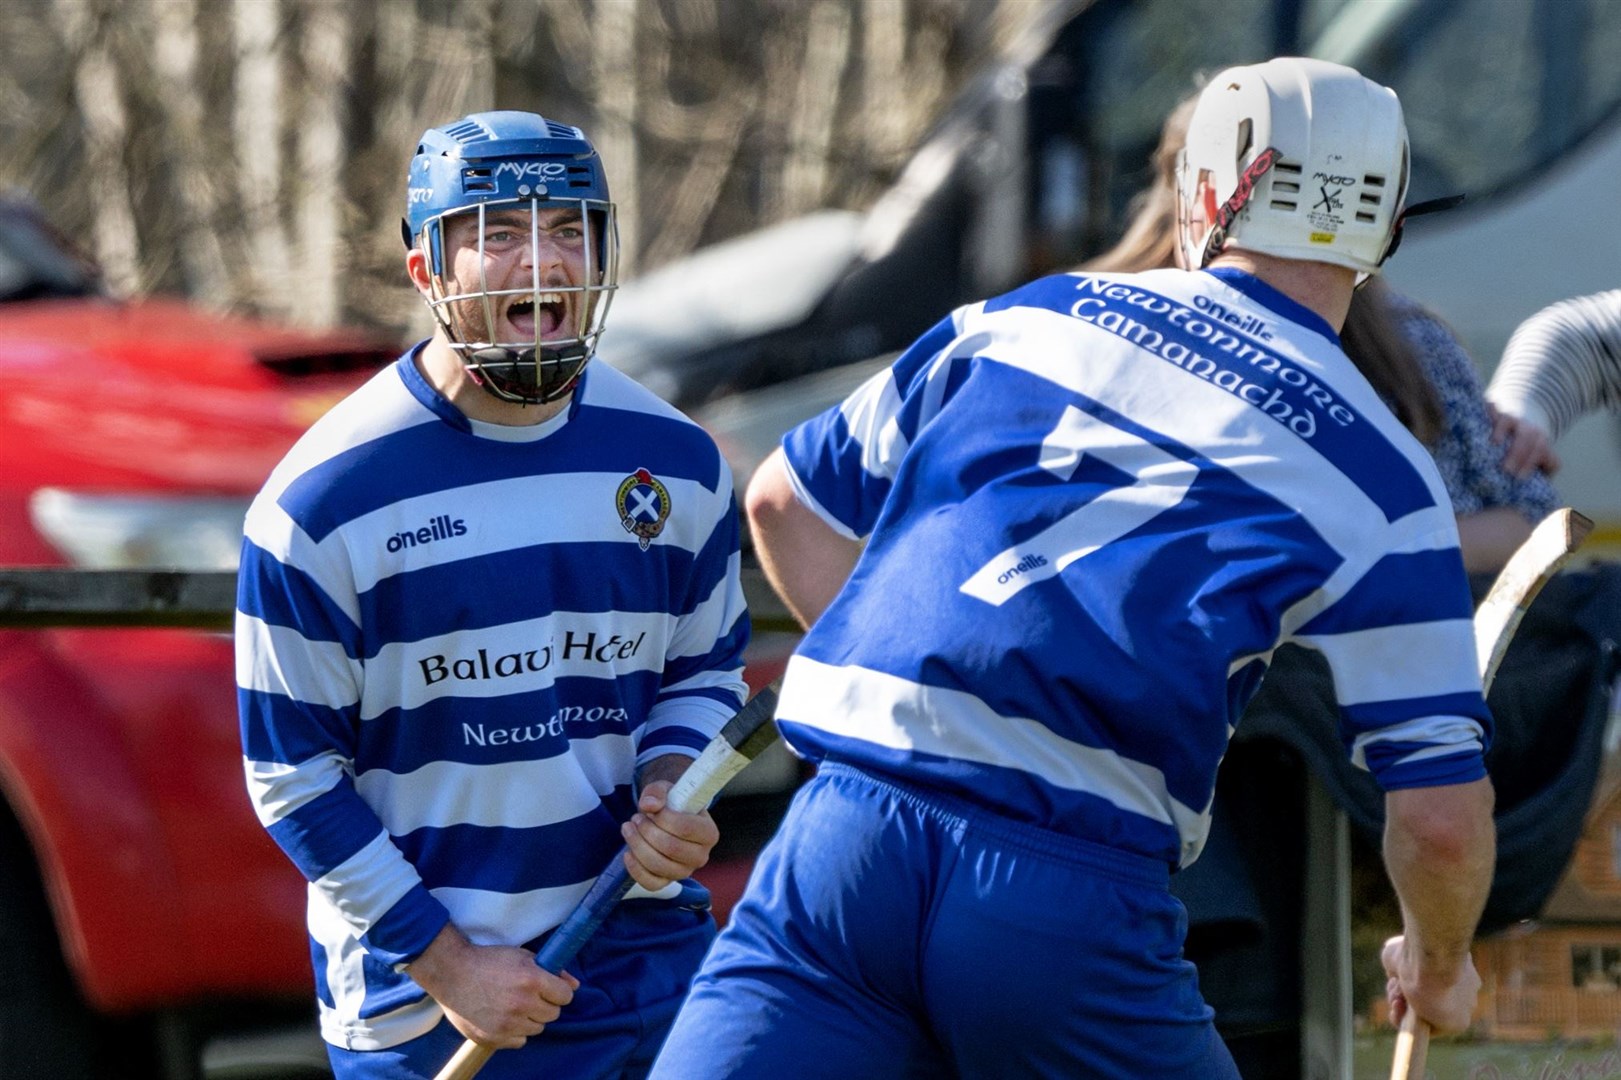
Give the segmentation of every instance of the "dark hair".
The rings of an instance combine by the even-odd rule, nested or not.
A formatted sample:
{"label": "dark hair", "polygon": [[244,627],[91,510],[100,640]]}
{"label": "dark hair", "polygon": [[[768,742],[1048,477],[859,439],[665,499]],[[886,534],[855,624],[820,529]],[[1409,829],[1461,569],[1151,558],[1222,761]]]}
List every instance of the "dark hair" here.
{"label": "dark hair", "polygon": [[[1433,447],[1445,429],[1445,418],[1438,393],[1425,372],[1415,345],[1401,331],[1391,291],[1375,276],[1354,292],[1340,339],[1344,351],[1399,420],[1424,446]],[[1123,236],[1112,248],[1077,267],[1082,272],[1137,272],[1174,266],[1176,237],[1176,161],[1185,142],[1188,126],[1198,95],[1180,101],[1167,117],[1152,160],[1154,176],[1148,187],[1134,196],[1129,206],[1131,220]]]}
{"label": "dark hair", "polygon": [[1402,332],[1390,288],[1375,276],[1354,292],[1340,336],[1342,348],[1403,425],[1426,447],[1434,447],[1445,430],[1445,416],[1437,391],[1426,373],[1412,340]]}

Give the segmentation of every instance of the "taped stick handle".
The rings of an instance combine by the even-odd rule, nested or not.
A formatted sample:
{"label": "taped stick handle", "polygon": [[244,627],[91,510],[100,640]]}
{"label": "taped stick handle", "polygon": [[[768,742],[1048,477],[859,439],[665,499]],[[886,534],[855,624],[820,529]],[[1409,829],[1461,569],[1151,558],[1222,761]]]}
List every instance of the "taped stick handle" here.
{"label": "taped stick handle", "polygon": [[[704,811],[723,787],[778,737],[772,721],[777,701],[776,683],[758,692],[725,726],[671,787],[665,803],[682,814]],[[622,847],[581,900],[547,940],[535,958],[537,965],[553,973],[562,972],[635,884],[623,860],[628,847]],[[472,1080],[497,1049],[467,1039],[434,1080]]]}
{"label": "taped stick handle", "polygon": [[[1473,617],[1478,662],[1484,693],[1489,691],[1517,627],[1542,588],[1581,545],[1595,526],[1592,520],[1567,506],[1549,514],[1507,561]],[[1431,1028],[1409,1005],[1398,1030],[1390,1080],[1422,1080]]]}

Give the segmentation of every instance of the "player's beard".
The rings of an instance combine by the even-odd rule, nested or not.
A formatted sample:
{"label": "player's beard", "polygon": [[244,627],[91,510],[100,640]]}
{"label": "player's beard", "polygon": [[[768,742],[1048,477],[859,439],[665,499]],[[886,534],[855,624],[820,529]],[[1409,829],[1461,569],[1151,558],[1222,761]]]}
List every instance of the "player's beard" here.
{"label": "player's beard", "polygon": [[[578,375],[584,363],[584,329],[573,313],[578,303],[596,303],[597,295],[566,291],[567,285],[540,291],[561,293],[561,302],[551,304],[549,311],[537,304],[531,316],[537,320],[527,332],[520,330],[510,314],[512,306],[527,301],[526,295],[508,296],[490,302],[496,318],[492,327],[483,300],[476,297],[447,303],[443,310],[452,338],[461,345],[491,345],[506,352],[504,356],[475,356],[479,349],[458,349],[471,378],[487,389],[503,391],[531,404],[555,399]],[[538,348],[536,328],[540,330]]]}

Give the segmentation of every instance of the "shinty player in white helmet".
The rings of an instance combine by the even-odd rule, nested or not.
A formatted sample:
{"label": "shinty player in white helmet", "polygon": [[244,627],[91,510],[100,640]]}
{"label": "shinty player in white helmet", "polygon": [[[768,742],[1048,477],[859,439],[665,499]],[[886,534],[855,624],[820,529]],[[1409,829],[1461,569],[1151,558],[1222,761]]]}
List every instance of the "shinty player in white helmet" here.
{"label": "shinty player in white helmet", "polygon": [[1492,727],[1475,662],[1470,597],[1449,499],[1431,461],[1339,349],[1337,335],[1359,275],[1376,272],[1397,237],[1406,183],[1407,140],[1396,96],[1343,66],[1284,58],[1220,73],[1202,93],[1191,122],[1181,190],[1184,269],[1052,276],[953,313],[838,407],[793,430],[750,482],[746,507],[765,572],[809,631],[786,672],[777,718],[786,740],[821,765],[759,861],[747,893],[706,959],[653,1072],[659,1080],[737,1077],[1027,1076],[1209,1080],[1237,1075],[1181,951],[1186,914],[1166,889],[1169,872],[1196,859],[1207,836],[1216,773],[1230,734],[1281,642],[1321,651],[1333,672],[1346,748],[1386,791],[1387,862],[1407,928],[1385,951],[1400,998],[1442,1031],[1466,1026],[1480,985],[1467,954],[1493,865],[1492,791],[1482,760]]}

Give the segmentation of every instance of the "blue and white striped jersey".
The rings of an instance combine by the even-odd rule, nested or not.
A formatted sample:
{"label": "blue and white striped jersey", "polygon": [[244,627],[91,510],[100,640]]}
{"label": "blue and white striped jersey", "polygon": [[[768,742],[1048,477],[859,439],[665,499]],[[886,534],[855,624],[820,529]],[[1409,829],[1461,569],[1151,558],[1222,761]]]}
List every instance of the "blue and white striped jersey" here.
{"label": "blue and white striped jersey", "polygon": [[309,881],[309,927],[324,1036],[353,1050],[391,1046],[430,1029],[439,1009],[400,968],[427,946],[449,917],[476,943],[525,943],[558,924],[622,844],[618,826],[634,812],[633,769],[667,752],[695,755],[743,701],[742,656],[749,629],[738,577],[738,528],[731,472],[704,431],[613,368],[593,364],[564,413],[536,427],[502,427],[470,421],[430,387],[413,364],[414,349],[317,422],[278,467],[248,513],[238,593],[237,676],[248,788],[261,820]]}
{"label": "blue and white striped jersey", "polygon": [[790,479],[800,500],[844,536],[870,538],[848,584],[805,639],[787,671],[779,708],[784,735],[802,754],[838,759],[960,796],[1026,822],[1185,865],[1203,846],[1219,760],[1278,643],[1290,640],[1321,651],[1332,666],[1348,753],[1387,789],[1477,780],[1490,727],[1473,648],[1470,599],[1449,499],[1429,457],[1380,402],[1321,318],[1246,273],[1161,271],[1137,275],[1058,275],[953,313],[845,401],[784,437]]}

